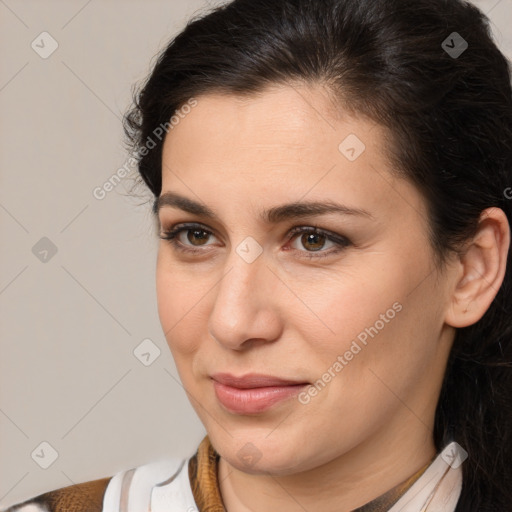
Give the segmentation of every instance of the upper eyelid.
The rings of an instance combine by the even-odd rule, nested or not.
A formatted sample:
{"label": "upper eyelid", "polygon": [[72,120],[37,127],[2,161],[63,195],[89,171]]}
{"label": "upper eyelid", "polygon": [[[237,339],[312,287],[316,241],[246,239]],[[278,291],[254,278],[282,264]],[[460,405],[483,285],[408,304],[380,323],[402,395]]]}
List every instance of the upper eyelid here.
{"label": "upper eyelid", "polygon": [[[191,230],[199,228],[215,236],[215,230],[202,223],[189,223],[185,222],[183,223],[178,223],[174,224],[167,228],[165,228],[162,224],[159,231],[166,233],[173,232],[177,232]],[[342,238],[347,238],[347,237],[325,228],[320,227],[315,224],[298,224],[288,229],[287,233],[293,232],[294,230],[298,230],[302,228],[305,230],[309,228],[311,231],[316,230],[321,233],[335,237]]]}
{"label": "upper eyelid", "polygon": [[[325,229],[313,224],[300,224],[292,227],[287,230],[287,234],[291,240],[297,235],[299,235],[308,231],[312,232],[316,232],[324,236],[332,243],[339,246],[344,246],[353,245],[352,241],[347,236]],[[197,222],[185,222],[183,223],[176,223],[167,228],[162,227],[163,235],[174,233],[175,241],[181,233],[198,228],[216,237],[214,230],[213,230],[207,226]],[[182,245],[189,248],[188,244],[184,244],[178,240],[177,241]],[[203,246],[207,247],[212,244]]]}
{"label": "upper eyelid", "polygon": [[[308,261],[320,261],[324,258],[335,256],[349,247],[354,245],[351,239],[338,233],[309,224],[301,224],[294,226],[287,231],[288,238],[286,243],[288,244],[302,233],[318,233],[324,236],[334,246],[326,250],[312,251],[303,251],[299,249],[292,249],[302,255],[299,257]],[[203,249],[192,246],[179,240],[179,235],[183,232],[198,228],[210,234],[215,236],[214,231],[201,223],[195,222],[174,223],[170,228],[164,229],[164,234],[160,234],[160,238],[167,240],[179,251],[185,253],[191,253],[197,255],[204,254],[208,254],[207,248],[215,244],[206,244]]]}

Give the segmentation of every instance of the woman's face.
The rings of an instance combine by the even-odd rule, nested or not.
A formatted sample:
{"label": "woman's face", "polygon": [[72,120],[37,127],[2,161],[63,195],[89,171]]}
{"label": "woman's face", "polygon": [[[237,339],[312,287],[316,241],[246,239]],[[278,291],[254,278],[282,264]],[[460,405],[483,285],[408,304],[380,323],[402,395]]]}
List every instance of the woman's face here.
{"label": "woman's face", "polygon": [[[385,130],[377,124],[343,114],[336,120],[330,113],[332,107],[322,89],[281,86],[249,98],[214,94],[197,97],[197,105],[169,132],[164,145],[159,217],[161,234],[179,224],[188,224],[173,240],[160,240],[157,267],[157,294],[160,320],[184,387],[216,450],[234,467],[252,473],[267,472],[284,475],[311,469],[342,456],[352,456],[363,469],[393,448],[397,454],[423,446],[431,447],[434,412],[454,331],[443,322],[448,302],[447,280],[439,279],[428,240],[426,206],[414,185],[394,177],[385,156]],[[216,383],[212,377],[221,372],[237,378],[256,373],[296,382],[294,387],[248,379],[247,386],[268,387],[264,390],[243,390]],[[170,192],[185,198],[181,203],[161,199]],[[199,203],[204,211],[188,207]]]}

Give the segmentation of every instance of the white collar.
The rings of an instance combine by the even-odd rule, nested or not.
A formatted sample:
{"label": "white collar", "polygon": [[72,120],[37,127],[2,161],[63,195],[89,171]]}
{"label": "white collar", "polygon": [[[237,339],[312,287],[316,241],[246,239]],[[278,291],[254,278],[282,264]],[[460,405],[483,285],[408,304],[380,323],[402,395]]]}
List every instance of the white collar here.
{"label": "white collar", "polygon": [[453,512],[459,499],[462,487],[462,472],[461,465],[467,457],[467,453],[457,442],[451,442],[443,449],[420,477],[388,512]]}

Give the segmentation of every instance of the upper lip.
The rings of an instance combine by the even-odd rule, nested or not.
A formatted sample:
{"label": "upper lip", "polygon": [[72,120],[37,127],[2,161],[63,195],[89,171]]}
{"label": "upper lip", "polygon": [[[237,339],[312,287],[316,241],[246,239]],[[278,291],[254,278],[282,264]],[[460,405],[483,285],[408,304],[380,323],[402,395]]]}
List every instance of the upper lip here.
{"label": "upper lip", "polygon": [[239,377],[234,376],[228,373],[218,373],[211,375],[212,379],[222,384],[233,387],[243,389],[277,386],[287,386],[303,384],[307,384],[307,382],[277,377],[271,375],[257,374],[253,373],[244,375]]}

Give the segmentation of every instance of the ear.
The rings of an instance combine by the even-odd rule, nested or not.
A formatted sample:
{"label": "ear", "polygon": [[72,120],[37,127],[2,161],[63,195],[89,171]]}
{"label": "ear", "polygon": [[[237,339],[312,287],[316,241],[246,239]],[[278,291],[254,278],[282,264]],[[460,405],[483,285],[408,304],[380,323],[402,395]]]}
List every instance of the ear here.
{"label": "ear", "polygon": [[510,244],[510,227],[505,213],[500,208],[488,208],[481,213],[477,231],[472,240],[467,243],[464,250],[459,256],[456,263],[455,276],[445,320],[447,324],[453,327],[466,327],[475,323],[483,316],[496,296],[503,281],[506,269],[508,252]]}

